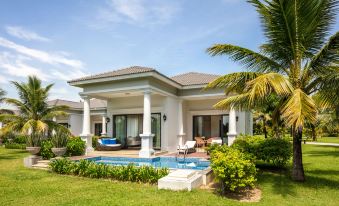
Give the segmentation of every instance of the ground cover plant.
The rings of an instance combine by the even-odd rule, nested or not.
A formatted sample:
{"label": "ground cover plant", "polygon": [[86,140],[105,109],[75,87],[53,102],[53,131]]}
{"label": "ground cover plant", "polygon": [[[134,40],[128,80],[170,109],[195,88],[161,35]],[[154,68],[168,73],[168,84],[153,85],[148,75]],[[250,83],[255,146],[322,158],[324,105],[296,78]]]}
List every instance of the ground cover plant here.
{"label": "ground cover plant", "polygon": [[52,171],[59,174],[64,174],[80,176],[94,178],[102,178],[122,181],[126,181],[144,183],[149,183],[153,184],[157,183],[158,179],[168,175],[169,171],[167,168],[156,168],[149,166],[144,166],[138,167],[133,164],[130,164],[126,166],[115,166],[103,164],[98,164],[92,161],[86,160],[81,160],[77,162],[70,160],[66,158],[60,158],[62,159],[57,159],[51,162],[50,165]]}

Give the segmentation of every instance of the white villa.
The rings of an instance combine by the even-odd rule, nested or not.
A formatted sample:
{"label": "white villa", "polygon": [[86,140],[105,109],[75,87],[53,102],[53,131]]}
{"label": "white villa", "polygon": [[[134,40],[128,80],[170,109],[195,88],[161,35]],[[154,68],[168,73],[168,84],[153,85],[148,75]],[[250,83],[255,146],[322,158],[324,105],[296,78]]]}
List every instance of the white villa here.
{"label": "white villa", "polygon": [[223,111],[214,109],[213,105],[226,96],[222,90],[202,90],[208,83],[220,76],[216,75],[192,72],[178,75],[173,77],[168,77],[151,68],[136,66],[131,67],[72,80],[68,82],[71,86],[82,88],[80,95],[83,101],[79,102],[74,102],[62,100],[53,100],[48,103],[59,105],[68,105],[70,109],[68,118],[57,118],[56,121],[69,127],[73,135],[80,135],[87,143],[87,151],[93,150],[91,144],[93,135],[103,135],[115,138],[129,147],[140,148],[139,157],[149,157],[154,154],[154,150],[175,151],[178,145],[188,140],[192,140],[196,137],[221,137],[224,143],[231,144],[237,134],[252,134],[252,116],[250,112],[233,110]]}

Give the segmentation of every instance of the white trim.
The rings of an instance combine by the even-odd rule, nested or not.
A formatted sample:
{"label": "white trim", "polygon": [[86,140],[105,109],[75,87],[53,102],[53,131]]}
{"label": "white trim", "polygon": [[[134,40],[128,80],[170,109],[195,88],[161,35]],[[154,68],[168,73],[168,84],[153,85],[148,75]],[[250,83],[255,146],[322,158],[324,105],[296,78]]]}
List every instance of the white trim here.
{"label": "white trim", "polygon": [[[149,84],[145,84],[147,85],[129,87],[125,87],[113,89],[104,89],[92,91],[83,92],[79,92],[80,97],[81,96],[84,95],[91,96],[95,96],[99,94],[97,93],[117,93],[136,92],[143,92],[148,89],[164,95],[166,96],[170,96],[177,97],[177,95],[171,93],[158,88],[150,85]],[[105,98],[107,100],[111,98]],[[102,97],[98,97],[99,99]],[[139,95],[142,96],[142,94]]]}
{"label": "white trim", "polygon": [[163,75],[162,75],[155,71],[151,71],[149,72],[140,73],[134,74],[127,74],[119,76],[109,77],[99,77],[94,79],[86,80],[81,80],[73,82],[67,82],[72,86],[79,86],[85,84],[90,84],[94,83],[112,81],[121,80],[137,78],[146,77],[154,77],[174,87],[178,88],[182,88],[183,86],[178,83],[177,83],[169,78],[167,78]]}
{"label": "white trim", "polygon": [[[127,114],[125,115],[132,114],[143,114],[143,107],[138,107],[140,108],[123,109],[119,109],[111,110],[110,111],[109,115],[122,115]],[[163,108],[161,107],[151,107],[151,112],[154,113],[163,113]]]}
{"label": "white trim", "polygon": [[189,114],[193,116],[198,115],[228,115],[229,113],[229,111],[215,110],[198,110],[194,111],[190,110],[192,111],[188,111]]}
{"label": "white trim", "polygon": [[194,95],[178,96],[183,99],[188,100],[193,98],[194,99],[205,98],[203,99],[210,98],[225,98],[225,94],[223,93],[218,93],[214,94],[202,94]]}

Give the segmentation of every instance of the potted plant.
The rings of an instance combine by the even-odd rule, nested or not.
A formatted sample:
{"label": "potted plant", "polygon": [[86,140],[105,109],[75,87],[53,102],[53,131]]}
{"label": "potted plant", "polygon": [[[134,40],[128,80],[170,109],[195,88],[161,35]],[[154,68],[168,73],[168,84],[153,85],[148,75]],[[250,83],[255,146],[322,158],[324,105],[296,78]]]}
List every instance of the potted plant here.
{"label": "potted plant", "polygon": [[38,154],[39,153],[41,148],[40,145],[41,135],[40,135],[36,133],[30,133],[30,134],[25,136],[26,138],[26,150],[34,156]]}
{"label": "potted plant", "polygon": [[59,157],[63,156],[66,152],[66,148],[69,136],[70,136],[70,133],[68,129],[66,128],[57,128],[57,129],[53,131],[52,138],[51,138],[53,146],[52,151],[57,157]]}

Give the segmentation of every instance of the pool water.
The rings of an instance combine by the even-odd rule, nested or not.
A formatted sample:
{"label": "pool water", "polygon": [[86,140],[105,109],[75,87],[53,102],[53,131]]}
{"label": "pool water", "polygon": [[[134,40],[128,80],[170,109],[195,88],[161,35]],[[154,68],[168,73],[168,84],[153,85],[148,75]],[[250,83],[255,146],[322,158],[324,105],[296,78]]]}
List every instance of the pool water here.
{"label": "pool water", "polygon": [[165,157],[143,158],[116,157],[105,157],[101,156],[99,157],[87,158],[87,160],[94,161],[97,163],[101,163],[111,165],[119,166],[131,164],[135,164],[137,166],[152,166],[156,168],[182,169],[203,170],[209,167],[211,163],[207,160],[202,159],[198,158],[189,158],[183,159],[185,158]]}

